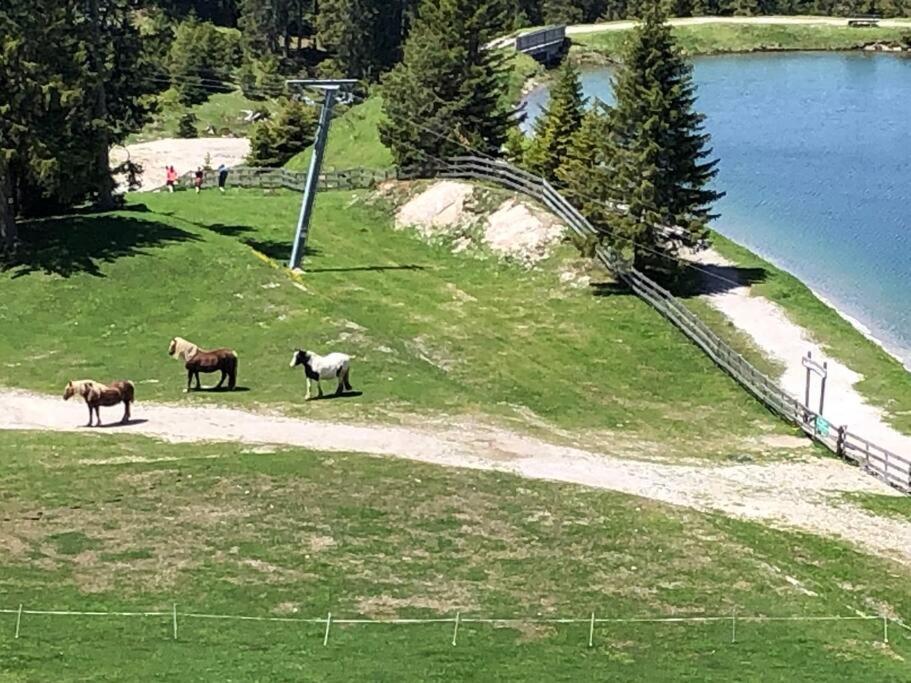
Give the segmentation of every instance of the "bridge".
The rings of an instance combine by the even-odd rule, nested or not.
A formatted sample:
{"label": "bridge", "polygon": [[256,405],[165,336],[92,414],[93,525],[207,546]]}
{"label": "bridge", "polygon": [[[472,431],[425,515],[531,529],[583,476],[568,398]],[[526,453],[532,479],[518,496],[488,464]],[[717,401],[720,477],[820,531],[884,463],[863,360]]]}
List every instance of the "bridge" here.
{"label": "bridge", "polygon": [[519,35],[515,42],[516,51],[527,54],[541,62],[548,63],[555,61],[562,52],[566,38],[566,25],[541,28]]}

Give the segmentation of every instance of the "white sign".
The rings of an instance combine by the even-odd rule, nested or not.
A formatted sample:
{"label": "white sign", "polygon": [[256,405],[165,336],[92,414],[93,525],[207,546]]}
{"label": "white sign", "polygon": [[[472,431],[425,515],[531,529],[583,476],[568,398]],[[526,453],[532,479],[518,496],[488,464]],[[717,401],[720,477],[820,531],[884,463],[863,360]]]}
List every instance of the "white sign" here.
{"label": "white sign", "polygon": [[827,369],[823,366],[814,361],[808,357],[802,357],[802,365],[809,370],[815,373],[822,378],[826,378],[827,374]]}

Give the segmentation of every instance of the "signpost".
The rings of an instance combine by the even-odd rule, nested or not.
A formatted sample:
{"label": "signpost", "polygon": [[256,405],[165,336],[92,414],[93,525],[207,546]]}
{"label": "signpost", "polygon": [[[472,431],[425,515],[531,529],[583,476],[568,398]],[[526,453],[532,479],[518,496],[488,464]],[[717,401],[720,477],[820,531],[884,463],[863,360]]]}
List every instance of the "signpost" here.
{"label": "signpost", "polygon": [[[825,360],[821,365],[812,359],[812,352],[808,351],[806,356],[802,358],[802,364],[806,369],[805,404],[809,409],[810,399],[810,394],[811,374],[817,374],[821,379],[821,390],[818,414],[821,416],[823,412],[827,374],[827,363]],[[828,431],[828,423],[826,423],[826,431]]]}
{"label": "signpost", "polygon": [[325,93],[325,99],[321,110],[303,195],[289,266],[292,270],[300,267],[300,263],[305,253],[310,221],[315,197],[318,187],[319,172],[322,164],[333,108],[340,89],[351,86],[358,81],[351,79],[319,80],[305,79],[287,80],[286,85],[297,85],[322,89]]}

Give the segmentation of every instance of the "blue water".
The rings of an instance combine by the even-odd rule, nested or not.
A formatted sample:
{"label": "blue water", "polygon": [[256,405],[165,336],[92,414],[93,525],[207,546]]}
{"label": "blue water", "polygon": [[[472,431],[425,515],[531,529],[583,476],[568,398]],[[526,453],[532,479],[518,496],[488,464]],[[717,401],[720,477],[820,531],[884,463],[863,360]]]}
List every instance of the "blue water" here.
{"label": "blue water", "polygon": [[[797,276],[842,311],[861,322],[894,353],[911,363],[911,58],[857,53],[789,53],[698,58],[693,64],[701,109],[721,169],[715,184],[728,195],[716,205],[721,214],[714,228]],[[603,69],[583,73],[584,93],[612,102],[609,70]],[[538,88],[526,98],[530,122],[548,99],[546,88]]]}

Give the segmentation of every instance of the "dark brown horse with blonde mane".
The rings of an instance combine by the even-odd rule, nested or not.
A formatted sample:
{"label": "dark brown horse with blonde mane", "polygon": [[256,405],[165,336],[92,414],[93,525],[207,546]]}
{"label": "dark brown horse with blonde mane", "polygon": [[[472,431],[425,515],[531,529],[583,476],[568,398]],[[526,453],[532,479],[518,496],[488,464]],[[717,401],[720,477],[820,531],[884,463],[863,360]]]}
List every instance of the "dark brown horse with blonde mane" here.
{"label": "dark brown horse with blonde mane", "polygon": [[63,397],[65,401],[75,395],[79,395],[83,397],[88,407],[89,413],[89,421],[87,426],[93,426],[93,410],[97,421],[97,426],[101,426],[100,413],[100,406],[111,407],[123,401],[125,408],[121,422],[126,423],[130,418],[130,403],[134,401],[134,385],[128,381],[114,381],[109,386],[93,380],[78,380],[67,383]]}
{"label": "dark brown horse with blonde mane", "polygon": [[235,351],[227,348],[222,348],[211,350],[202,350],[197,345],[179,337],[175,337],[170,341],[168,352],[170,356],[184,361],[187,372],[187,386],[185,391],[189,392],[194,376],[196,381],[196,390],[201,390],[199,372],[207,373],[221,371],[222,375],[215,389],[220,389],[224,381],[228,378],[228,389],[235,389],[236,383],[238,357]]}

